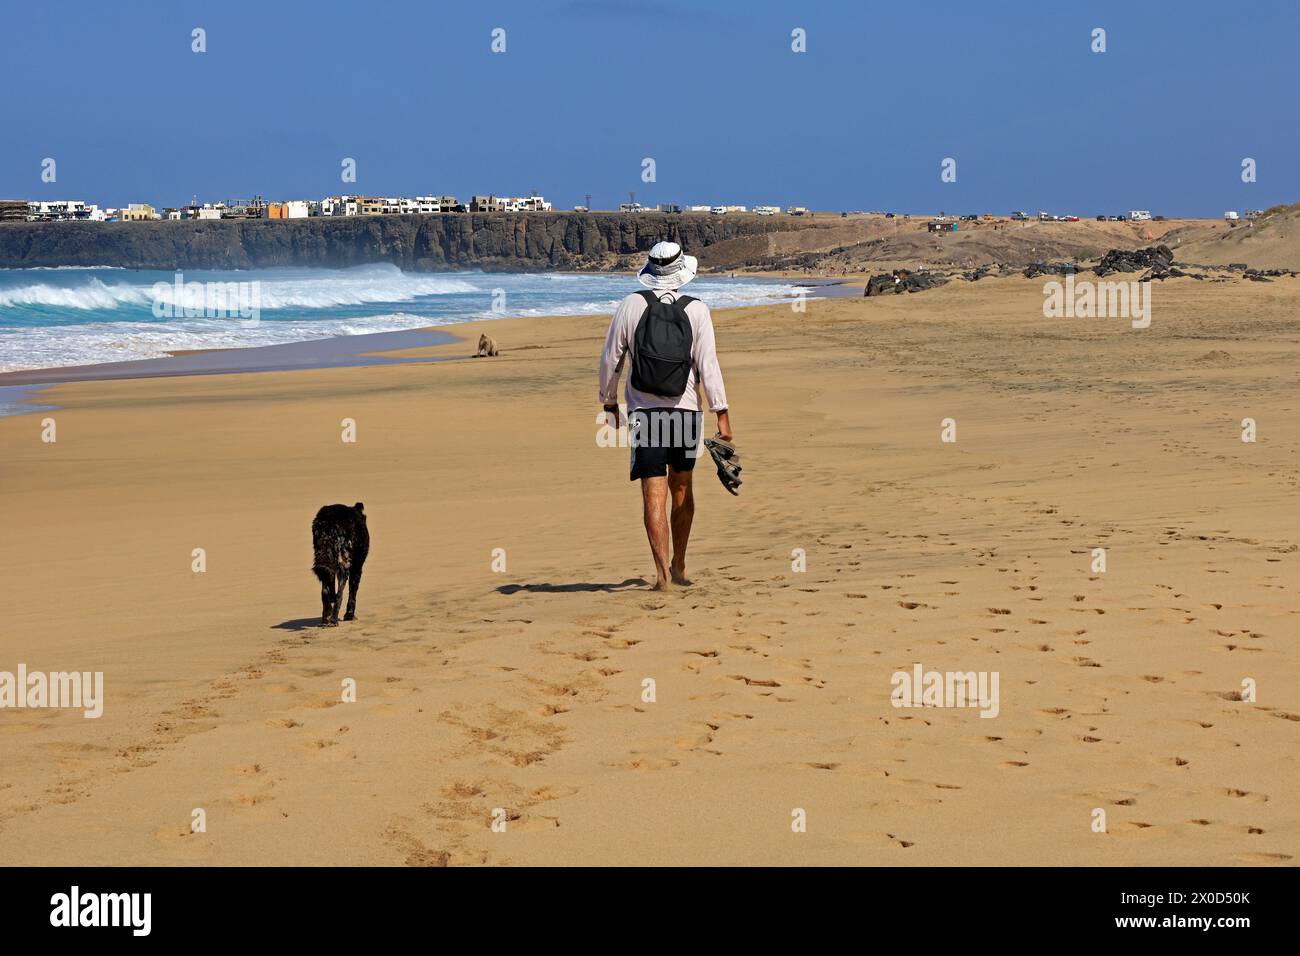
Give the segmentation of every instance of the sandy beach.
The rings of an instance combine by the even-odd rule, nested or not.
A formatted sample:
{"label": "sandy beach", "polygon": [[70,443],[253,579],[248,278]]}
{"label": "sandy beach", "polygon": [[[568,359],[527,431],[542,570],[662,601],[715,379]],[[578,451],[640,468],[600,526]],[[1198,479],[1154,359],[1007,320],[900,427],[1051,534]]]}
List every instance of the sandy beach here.
{"label": "sandy beach", "polygon": [[[597,447],[595,366],[607,317],[526,318],[454,327],[457,342],[389,356],[463,359],[486,329],[504,349],[499,359],[60,384],[34,395],[57,411],[0,419],[6,613],[1,669],[103,671],[106,701],[99,720],[65,709],[0,713],[0,862],[8,864],[407,864],[1294,865],[1299,854],[1300,526],[1300,280],[1157,283],[1149,330],[1115,319],[1044,319],[1042,281],[1014,277],[953,284],[923,294],[717,311],[714,319],[747,483],[732,499],[701,464],[689,567],[694,586],[656,595],[626,449]],[[354,623],[321,630],[308,527],[321,504],[364,501],[373,540]],[[891,676],[918,663],[927,669],[1000,674],[999,711],[891,706]],[[41,441],[44,417],[56,420],[57,442]],[[341,441],[343,419],[356,421],[356,443]],[[1093,548],[1106,548],[1106,572],[1093,571]],[[190,832],[194,809],[206,812],[206,832]],[[356,702],[341,702],[343,680],[356,681]],[[940,441],[945,418],[955,419],[956,442]],[[193,549],[205,549],[206,571],[192,571]],[[1259,440],[1240,440],[1248,416]]]}

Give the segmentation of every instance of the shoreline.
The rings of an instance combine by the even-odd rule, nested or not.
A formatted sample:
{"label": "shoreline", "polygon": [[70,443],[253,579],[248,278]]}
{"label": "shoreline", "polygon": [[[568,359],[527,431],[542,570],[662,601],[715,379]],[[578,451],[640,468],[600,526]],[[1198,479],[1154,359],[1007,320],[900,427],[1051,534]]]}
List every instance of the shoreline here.
{"label": "shoreline", "polygon": [[454,337],[443,331],[448,326],[428,326],[397,331],[364,333],[266,345],[177,351],[164,357],[135,359],[121,362],[0,372],[0,387],[53,385],[76,382],[302,370],[322,368],[352,367],[389,363],[382,353],[410,348],[448,344]]}
{"label": "shoreline", "polygon": [[[540,317],[504,316],[384,332],[360,333],[268,345],[181,350],[159,357],[89,365],[28,369],[0,372],[0,418],[59,407],[51,405],[26,406],[46,386],[83,382],[341,368],[451,360],[458,356],[406,357],[394,353],[446,345],[471,338],[473,334],[458,335],[450,329],[522,318],[544,320],[574,316],[564,314]],[[837,298],[859,294],[851,281],[836,277],[732,273],[706,276],[712,279],[734,278],[788,280],[815,290],[808,298]],[[745,305],[713,310],[715,314],[755,306]]]}

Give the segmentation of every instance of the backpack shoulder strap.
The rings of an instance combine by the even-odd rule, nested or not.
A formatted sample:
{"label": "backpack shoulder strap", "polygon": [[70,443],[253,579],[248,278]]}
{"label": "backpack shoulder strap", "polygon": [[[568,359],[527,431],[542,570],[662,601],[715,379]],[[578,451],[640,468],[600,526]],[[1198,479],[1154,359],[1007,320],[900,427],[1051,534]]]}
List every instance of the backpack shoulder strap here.
{"label": "backpack shoulder strap", "polygon": [[645,301],[648,308],[652,307],[655,303],[659,301],[653,291],[648,289],[644,289],[637,292]]}
{"label": "backpack shoulder strap", "polygon": [[687,306],[691,303],[698,300],[693,297],[679,294],[675,302],[675,305],[684,311]]}

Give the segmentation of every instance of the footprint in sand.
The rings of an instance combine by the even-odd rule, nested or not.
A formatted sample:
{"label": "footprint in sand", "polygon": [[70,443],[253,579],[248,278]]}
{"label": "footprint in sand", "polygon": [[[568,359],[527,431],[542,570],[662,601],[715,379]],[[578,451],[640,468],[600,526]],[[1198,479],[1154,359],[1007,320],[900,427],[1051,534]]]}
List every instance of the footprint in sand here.
{"label": "footprint in sand", "polygon": [[635,755],[630,759],[621,763],[605,764],[608,766],[625,769],[642,770],[657,770],[670,768],[678,766],[680,762],[675,759],[645,755]]}
{"label": "footprint in sand", "polygon": [[1219,792],[1225,796],[1236,799],[1243,799],[1253,803],[1261,803],[1268,802],[1269,798],[1266,794],[1252,792],[1234,788],[1225,788]]}
{"label": "footprint in sand", "polygon": [[402,855],[404,865],[415,867],[447,867],[450,862],[450,854],[445,850],[436,850],[428,847],[418,839],[400,827],[390,825],[384,832],[385,841]]}
{"label": "footprint in sand", "polygon": [[544,785],[533,789],[529,795],[531,801],[538,802],[557,800],[576,795],[579,791],[578,787],[558,785]]}
{"label": "footprint in sand", "polygon": [[719,730],[720,724],[705,722],[698,722],[692,725],[693,730],[676,738],[675,745],[678,749],[689,750],[701,749],[713,742],[715,733]]}
{"label": "footprint in sand", "polygon": [[775,687],[781,687],[780,683],[774,680],[768,679],[755,679],[739,675],[728,675],[731,679],[743,681],[750,686]]}

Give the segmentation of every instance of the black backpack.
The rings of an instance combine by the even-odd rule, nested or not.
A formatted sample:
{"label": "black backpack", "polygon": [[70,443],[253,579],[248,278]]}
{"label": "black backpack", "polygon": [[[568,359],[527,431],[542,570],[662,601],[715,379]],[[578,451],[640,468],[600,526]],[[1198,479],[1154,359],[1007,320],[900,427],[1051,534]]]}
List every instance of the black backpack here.
{"label": "black backpack", "polygon": [[696,300],[688,296],[680,296],[674,301],[661,301],[652,290],[638,293],[645,298],[647,308],[635,331],[635,346],[630,382],[636,390],[653,395],[676,398],[684,395],[692,365],[693,334],[690,320],[685,311],[687,305]]}

